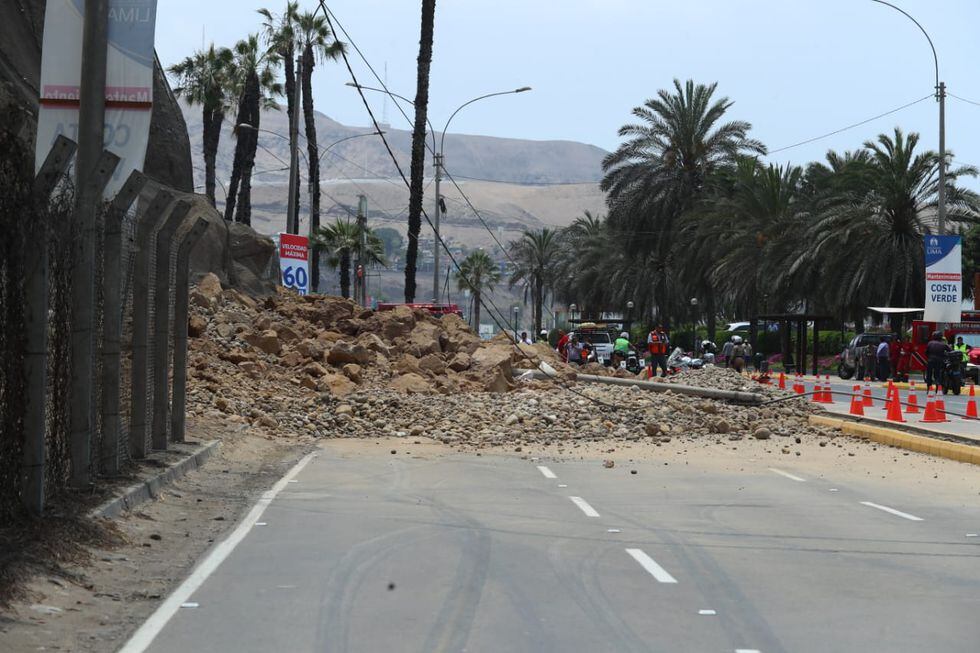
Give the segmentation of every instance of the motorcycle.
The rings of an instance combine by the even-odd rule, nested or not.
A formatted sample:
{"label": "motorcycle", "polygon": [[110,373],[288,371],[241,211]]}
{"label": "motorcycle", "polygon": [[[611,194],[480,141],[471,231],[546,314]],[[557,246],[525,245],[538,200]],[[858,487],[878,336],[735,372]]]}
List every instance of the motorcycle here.
{"label": "motorcycle", "polygon": [[951,391],[957,396],[961,394],[963,383],[963,361],[961,352],[957,351],[946,352],[943,376],[943,393],[947,394]]}

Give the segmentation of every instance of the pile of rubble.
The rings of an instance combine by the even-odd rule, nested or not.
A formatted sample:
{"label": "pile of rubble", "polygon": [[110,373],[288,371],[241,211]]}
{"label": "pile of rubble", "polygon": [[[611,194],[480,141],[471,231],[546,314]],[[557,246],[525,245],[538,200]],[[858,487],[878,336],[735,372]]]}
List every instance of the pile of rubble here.
{"label": "pile of rubble", "polygon": [[[504,335],[485,343],[456,315],[439,319],[404,306],[385,312],[370,311],[341,298],[317,296],[301,297],[285,292],[260,300],[223,288],[210,274],[191,293],[188,412],[247,424],[272,436],[314,439],[324,437],[427,436],[452,444],[479,446],[576,443],[614,439],[713,438],[719,440],[800,434],[811,408],[802,402],[789,402],[762,409],[740,407],[670,393],[649,393],[636,388],[575,385],[576,371],[561,362],[555,351],[545,344],[516,346]],[[669,381],[710,387],[767,392],[758,385],[725,369],[685,372]],[[542,361],[558,379],[550,381],[534,380],[519,370],[538,368]],[[611,374],[610,370],[577,368],[581,372]]]}

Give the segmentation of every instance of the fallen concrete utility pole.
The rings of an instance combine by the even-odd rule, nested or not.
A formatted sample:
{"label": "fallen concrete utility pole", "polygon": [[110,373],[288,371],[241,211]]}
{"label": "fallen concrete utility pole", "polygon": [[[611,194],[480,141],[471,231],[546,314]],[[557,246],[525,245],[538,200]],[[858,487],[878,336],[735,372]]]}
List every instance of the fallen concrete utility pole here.
{"label": "fallen concrete utility pole", "polygon": [[[591,375],[577,374],[576,378],[577,382],[602,384],[626,387],[637,387],[645,390],[662,393],[669,391],[676,394],[731,402],[749,405],[760,405],[764,399],[762,395],[750,392],[732,391],[675,384],[662,383]],[[537,380],[557,380],[557,375],[539,370],[514,370],[514,376],[519,377],[529,373]]]}

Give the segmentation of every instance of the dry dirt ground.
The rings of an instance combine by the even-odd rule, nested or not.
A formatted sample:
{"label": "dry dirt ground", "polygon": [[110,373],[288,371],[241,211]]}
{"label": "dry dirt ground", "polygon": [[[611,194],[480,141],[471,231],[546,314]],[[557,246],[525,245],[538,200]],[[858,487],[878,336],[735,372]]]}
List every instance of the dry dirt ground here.
{"label": "dry dirt ground", "polygon": [[259,493],[275,483],[308,449],[242,432],[240,425],[201,420],[189,425],[189,437],[204,441],[219,438],[223,445],[204,466],[163,491],[158,500],[145,504],[114,523],[123,543],[89,549],[89,555],[63,565],[62,573],[37,575],[27,585],[25,599],[0,612],[0,651],[115,651],[176,584],[187,574],[198,558],[233,525],[254,502]]}
{"label": "dry dirt ground", "polygon": [[[74,565],[75,583],[58,577],[37,576],[29,585],[31,597],[0,618],[0,651],[114,651],[188,572],[196,560],[231,527],[262,491],[273,484],[305,450],[253,435],[237,434],[212,423],[208,428],[223,438],[222,450],[202,468],[168,489],[160,499],[117,521],[126,544],[111,548],[92,550],[90,560]],[[944,460],[842,436],[819,439],[728,440],[718,439],[625,442],[617,441],[514,446],[450,445],[426,438],[411,437],[328,439],[321,441],[329,456],[391,455],[428,458],[449,458],[458,454],[499,455],[546,461],[568,459],[592,460],[608,474],[629,474],[634,461],[688,466],[693,472],[708,473],[715,471],[755,473],[788,460],[814,478],[831,477],[841,481],[862,478],[919,487],[933,496],[965,498],[980,496],[980,467]]]}

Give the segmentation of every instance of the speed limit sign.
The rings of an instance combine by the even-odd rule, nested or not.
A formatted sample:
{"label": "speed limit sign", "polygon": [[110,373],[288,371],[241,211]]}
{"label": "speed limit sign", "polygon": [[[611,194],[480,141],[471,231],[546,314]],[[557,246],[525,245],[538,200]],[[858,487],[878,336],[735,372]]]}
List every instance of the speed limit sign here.
{"label": "speed limit sign", "polygon": [[309,237],[292,234],[280,233],[280,263],[283,287],[295,289],[301,296],[309,293]]}

